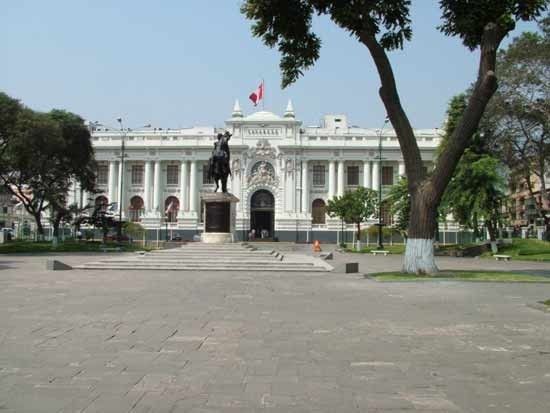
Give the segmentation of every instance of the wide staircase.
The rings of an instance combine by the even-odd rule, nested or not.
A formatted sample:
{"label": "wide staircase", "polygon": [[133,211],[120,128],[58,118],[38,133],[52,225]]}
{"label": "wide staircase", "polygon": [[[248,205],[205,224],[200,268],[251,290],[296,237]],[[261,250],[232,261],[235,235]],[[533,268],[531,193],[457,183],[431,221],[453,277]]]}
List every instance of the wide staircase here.
{"label": "wide staircase", "polygon": [[284,255],[273,250],[260,250],[245,243],[223,244],[206,244],[200,243],[190,243],[177,248],[158,250],[142,253],[124,254],[119,257],[105,259],[87,263],[74,267],[78,269],[151,270],[236,271],[314,272],[329,271],[333,268],[322,260],[310,256],[292,254]]}

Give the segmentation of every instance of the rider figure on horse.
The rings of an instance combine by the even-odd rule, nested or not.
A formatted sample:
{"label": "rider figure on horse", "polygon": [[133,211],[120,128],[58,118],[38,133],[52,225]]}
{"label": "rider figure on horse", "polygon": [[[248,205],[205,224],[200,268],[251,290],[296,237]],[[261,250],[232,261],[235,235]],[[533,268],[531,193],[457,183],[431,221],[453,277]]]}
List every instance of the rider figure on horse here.
{"label": "rider figure on horse", "polygon": [[227,177],[231,175],[230,164],[230,152],[228,143],[232,135],[227,130],[224,134],[218,133],[217,140],[214,144],[214,148],[212,152],[212,155],[209,161],[209,169],[208,174],[209,178],[214,180],[216,184],[215,193],[219,187],[219,180],[221,180],[223,193],[227,193]]}

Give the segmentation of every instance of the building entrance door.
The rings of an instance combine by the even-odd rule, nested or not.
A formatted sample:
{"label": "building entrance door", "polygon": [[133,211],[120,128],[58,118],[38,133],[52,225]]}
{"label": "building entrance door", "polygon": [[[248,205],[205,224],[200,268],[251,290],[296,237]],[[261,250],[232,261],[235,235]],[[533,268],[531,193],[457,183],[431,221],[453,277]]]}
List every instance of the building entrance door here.
{"label": "building entrance door", "polygon": [[251,217],[250,228],[255,230],[255,239],[259,240],[262,239],[266,240],[273,239],[274,233],[274,223],[275,203],[273,195],[269,191],[261,189],[257,191],[252,195],[250,208],[251,212]]}

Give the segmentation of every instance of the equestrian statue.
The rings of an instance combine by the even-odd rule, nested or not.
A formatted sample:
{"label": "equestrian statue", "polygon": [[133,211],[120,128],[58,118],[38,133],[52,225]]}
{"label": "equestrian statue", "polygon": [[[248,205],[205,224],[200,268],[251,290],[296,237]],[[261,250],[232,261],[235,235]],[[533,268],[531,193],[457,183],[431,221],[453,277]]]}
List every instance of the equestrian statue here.
{"label": "equestrian statue", "polygon": [[214,144],[214,148],[212,152],[212,155],[209,160],[208,178],[214,180],[216,187],[214,192],[217,192],[219,188],[219,181],[221,180],[222,193],[227,193],[227,179],[230,174],[231,176],[230,161],[230,151],[228,143],[232,135],[227,131],[223,134],[219,133],[217,136],[217,140]]}

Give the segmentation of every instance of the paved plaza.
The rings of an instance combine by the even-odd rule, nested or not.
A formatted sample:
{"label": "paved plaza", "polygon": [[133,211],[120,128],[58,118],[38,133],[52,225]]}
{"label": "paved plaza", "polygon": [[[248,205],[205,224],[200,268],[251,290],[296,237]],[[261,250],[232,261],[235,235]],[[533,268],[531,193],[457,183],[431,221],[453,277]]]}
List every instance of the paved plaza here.
{"label": "paved plaza", "polygon": [[[175,412],[548,412],[550,404],[550,314],[530,306],[538,301],[550,298],[550,284],[515,284],[450,282],[382,283],[338,271],[345,260],[359,260],[361,272],[399,269],[401,257],[336,256],[334,272],[319,273],[148,271],[45,271],[45,256],[0,256],[0,412]],[[439,259],[441,268],[526,269],[550,276],[550,264],[497,263],[492,260],[454,259]],[[73,254],[57,258],[74,265],[93,260],[96,256]]]}

